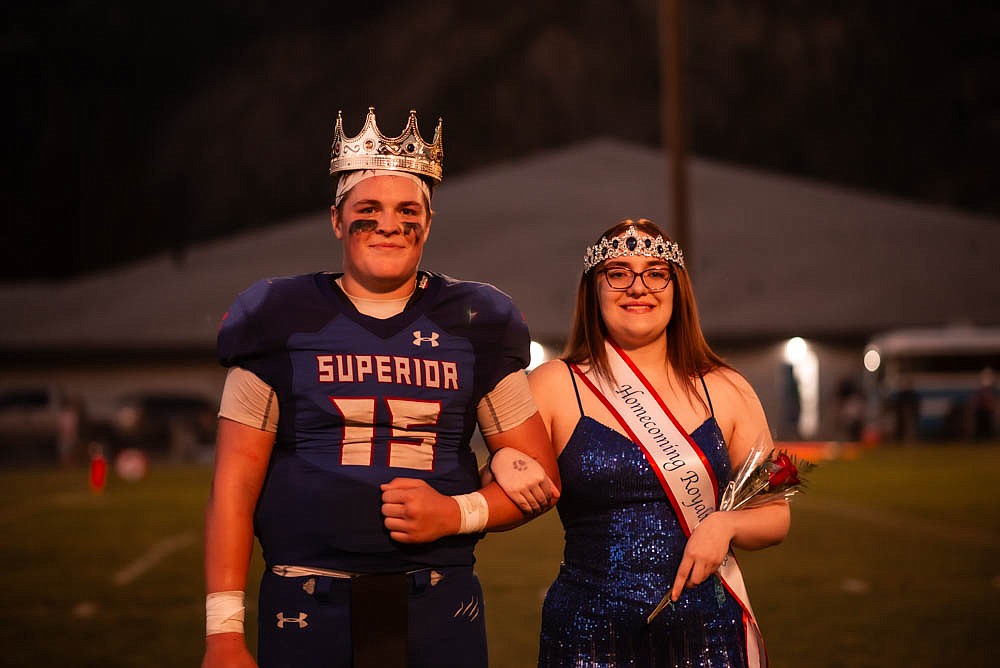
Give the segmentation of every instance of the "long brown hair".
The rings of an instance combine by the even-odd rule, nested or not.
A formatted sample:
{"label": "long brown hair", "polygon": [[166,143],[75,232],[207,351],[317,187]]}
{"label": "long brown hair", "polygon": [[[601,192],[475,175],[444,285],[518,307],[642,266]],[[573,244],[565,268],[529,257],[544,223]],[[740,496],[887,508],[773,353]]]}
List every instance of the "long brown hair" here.
{"label": "long brown hair", "polygon": [[[705,339],[699,323],[698,311],[690,278],[685,268],[670,262],[674,285],[673,312],[666,329],[667,341],[667,361],[678,376],[688,381],[691,390],[697,394],[695,379],[717,368],[733,368],[712,351]],[[574,315],[568,341],[561,359],[574,364],[587,363],[595,368],[597,373],[609,381],[613,380],[604,344],[608,336],[606,325],[601,315],[596,280],[598,272],[596,267],[580,276]],[[604,238],[613,238],[626,232],[631,225],[640,232],[653,237],[660,235],[669,240],[668,236],[655,224],[647,219],[634,220],[626,219],[606,230],[596,242]]]}

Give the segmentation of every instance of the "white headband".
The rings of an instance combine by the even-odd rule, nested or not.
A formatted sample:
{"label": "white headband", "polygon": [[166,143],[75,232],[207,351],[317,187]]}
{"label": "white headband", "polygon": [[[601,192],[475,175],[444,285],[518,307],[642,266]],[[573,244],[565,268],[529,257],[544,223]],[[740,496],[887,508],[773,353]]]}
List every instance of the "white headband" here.
{"label": "white headband", "polygon": [[334,200],[334,206],[339,206],[345,195],[361,181],[378,176],[397,176],[407,178],[419,186],[429,205],[431,198],[431,192],[426,182],[414,174],[408,172],[396,170],[357,170],[344,173],[339,180]]}

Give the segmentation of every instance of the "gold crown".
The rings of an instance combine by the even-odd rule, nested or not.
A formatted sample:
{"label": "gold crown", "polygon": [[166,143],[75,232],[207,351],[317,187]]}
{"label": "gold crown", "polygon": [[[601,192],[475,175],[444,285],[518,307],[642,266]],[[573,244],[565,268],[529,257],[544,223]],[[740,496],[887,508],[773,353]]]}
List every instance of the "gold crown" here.
{"label": "gold crown", "polygon": [[425,142],[419,132],[415,110],[410,110],[408,120],[401,134],[393,139],[384,135],[378,129],[373,106],[369,107],[365,123],[359,134],[351,138],[345,137],[343,130],[341,112],[338,112],[331,151],[330,174],[346,171],[383,169],[408,172],[428,177],[438,184],[442,180],[443,164],[442,119],[439,117],[432,144]]}

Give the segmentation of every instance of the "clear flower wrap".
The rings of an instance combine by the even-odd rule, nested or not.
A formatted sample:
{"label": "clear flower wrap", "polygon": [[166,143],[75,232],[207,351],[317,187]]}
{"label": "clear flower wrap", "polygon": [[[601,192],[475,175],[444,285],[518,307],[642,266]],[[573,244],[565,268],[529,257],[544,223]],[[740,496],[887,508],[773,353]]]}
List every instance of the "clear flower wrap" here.
{"label": "clear flower wrap", "polygon": [[[804,490],[805,482],[800,475],[815,469],[815,464],[782,450],[775,450],[763,433],[758,439],[746,458],[734,473],[723,492],[718,511],[728,511],[755,508],[777,500],[787,499]],[[669,588],[661,601],[647,617],[648,624],[666,607],[672,604]],[[723,587],[716,576],[717,596],[724,597]]]}
{"label": "clear flower wrap", "polygon": [[776,450],[767,445],[766,439],[762,436],[757,441],[745,460],[735,472],[724,490],[718,510],[725,511],[753,508],[780,499],[787,499],[803,490],[806,482],[799,476],[813,470],[816,465],[783,450]]}

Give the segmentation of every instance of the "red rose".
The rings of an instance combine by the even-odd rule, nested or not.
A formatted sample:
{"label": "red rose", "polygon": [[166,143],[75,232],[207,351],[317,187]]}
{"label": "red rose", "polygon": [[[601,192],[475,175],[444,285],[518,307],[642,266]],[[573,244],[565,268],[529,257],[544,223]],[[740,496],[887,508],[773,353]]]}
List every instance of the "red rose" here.
{"label": "red rose", "polygon": [[780,453],[774,460],[771,465],[771,471],[769,477],[769,486],[775,489],[785,486],[792,486],[800,484],[798,476],[798,470],[786,453]]}

